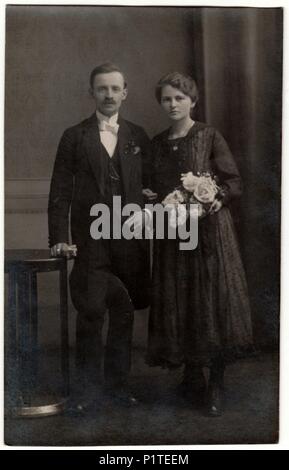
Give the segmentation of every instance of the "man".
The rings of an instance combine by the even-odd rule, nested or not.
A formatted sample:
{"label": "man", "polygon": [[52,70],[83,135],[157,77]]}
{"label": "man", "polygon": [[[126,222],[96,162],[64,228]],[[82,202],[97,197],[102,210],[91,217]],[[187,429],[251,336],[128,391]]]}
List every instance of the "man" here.
{"label": "man", "polygon": [[[114,64],[106,63],[95,68],[90,75],[90,91],[96,106],[96,110],[91,117],[65,131],[58,147],[51,184],[48,210],[49,228],[49,241],[52,256],[69,256],[69,217],[72,240],[77,253],[70,279],[70,285],[72,301],[78,312],[76,330],[76,361],[78,376],[78,382],[84,390],[91,382],[97,386],[100,382],[102,348],[101,339],[105,312],[109,309],[109,324],[104,362],[104,372],[106,387],[111,396],[127,405],[135,404],[136,400],[128,391],[128,376],[130,368],[134,309],[145,308],[149,302],[148,290],[149,286],[149,249],[147,241],[134,239],[130,240],[118,239],[93,239],[90,234],[90,227],[93,220],[90,214],[91,207],[97,203],[107,204],[111,209],[114,196],[121,196],[122,204],[135,203],[143,208],[143,195],[153,199],[153,194],[148,190],[150,169],[149,156],[150,145],[148,137],[142,128],[121,118],[118,113],[120,108],[128,93],[127,87],[123,73]],[[146,213],[141,211],[126,222],[139,228],[145,223]]]}

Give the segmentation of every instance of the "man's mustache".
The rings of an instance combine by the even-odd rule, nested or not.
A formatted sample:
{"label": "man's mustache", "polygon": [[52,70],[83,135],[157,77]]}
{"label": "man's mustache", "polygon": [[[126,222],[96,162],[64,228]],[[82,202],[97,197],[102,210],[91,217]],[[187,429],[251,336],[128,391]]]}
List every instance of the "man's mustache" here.
{"label": "man's mustache", "polygon": [[104,102],[104,104],[116,104],[114,100],[107,100],[107,98]]}

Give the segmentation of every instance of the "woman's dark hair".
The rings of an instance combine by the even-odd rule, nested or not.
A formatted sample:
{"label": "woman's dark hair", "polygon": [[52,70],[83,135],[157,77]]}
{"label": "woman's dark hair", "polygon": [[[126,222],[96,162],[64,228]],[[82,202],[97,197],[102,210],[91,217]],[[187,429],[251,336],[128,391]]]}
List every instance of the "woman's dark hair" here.
{"label": "woman's dark hair", "polygon": [[162,89],[164,86],[169,85],[180,90],[181,92],[190,97],[193,103],[196,103],[198,100],[198,91],[196,83],[194,79],[188,75],[184,75],[178,72],[174,72],[169,74],[168,74],[161,78],[157,84],[155,91],[155,95],[158,102],[161,103]]}
{"label": "woman's dark hair", "polygon": [[94,80],[97,75],[105,73],[118,72],[123,76],[124,82],[124,88],[128,87],[127,86],[127,85],[124,74],[120,69],[118,69],[120,68],[112,63],[108,62],[98,66],[93,69],[90,75],[90,87],[93,88],[94,82]]}

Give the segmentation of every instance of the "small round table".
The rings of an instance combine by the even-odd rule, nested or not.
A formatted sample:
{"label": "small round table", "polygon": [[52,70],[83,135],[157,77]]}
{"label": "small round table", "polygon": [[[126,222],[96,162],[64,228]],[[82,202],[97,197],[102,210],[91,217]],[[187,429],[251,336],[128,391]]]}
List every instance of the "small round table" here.
{"label": "small round table", "polygon": [[[69,344],[68,321],[67,284],[67,260],[63,258],[50,258],[48,250],[34,250],[5,250],[5,271],[8,275],[8,305],[7,318],[5,322],[5,330],[7,337],[5,344],[6,370],[5,376],[7,387],[5,403],[9,411],[18,416],[25,417],[34,417],[51,415],[63,411],[69,395]],[[60,344],[62,385],[61,399],[55,403],[47,403],[35,404],[31,398],[33,389],[37,382],[38,358],[39,347],[38,342],[38,308],[37,273],[51,272],[52,271],[59,271],[59,277],[60,335],[61,333]]]}

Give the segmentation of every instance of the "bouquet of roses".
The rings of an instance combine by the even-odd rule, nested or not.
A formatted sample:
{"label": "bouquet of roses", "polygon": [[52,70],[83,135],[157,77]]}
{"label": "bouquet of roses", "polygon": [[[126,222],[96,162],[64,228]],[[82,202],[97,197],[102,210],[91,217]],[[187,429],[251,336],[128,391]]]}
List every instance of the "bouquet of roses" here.
{"label": "bouquet of roses", "polygon": [[202,218],[207,215],[214,200],[220,189],[216,182],[216,178],[207,172],[194,174],[191,171],[181,176],[182,185],[166,196],[162,203],[164,206],[169,208],[169,222],[171,226],[176,227],[177,225],[181,225],[185,223],[190,211],[190,204],[198,204],[198,217]]}

